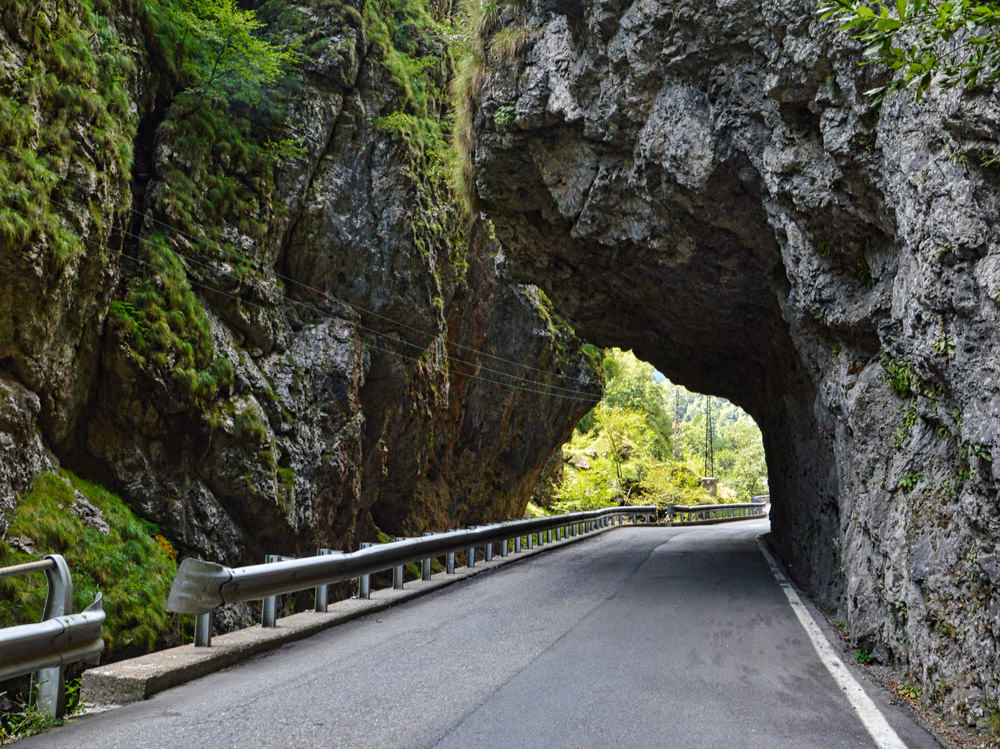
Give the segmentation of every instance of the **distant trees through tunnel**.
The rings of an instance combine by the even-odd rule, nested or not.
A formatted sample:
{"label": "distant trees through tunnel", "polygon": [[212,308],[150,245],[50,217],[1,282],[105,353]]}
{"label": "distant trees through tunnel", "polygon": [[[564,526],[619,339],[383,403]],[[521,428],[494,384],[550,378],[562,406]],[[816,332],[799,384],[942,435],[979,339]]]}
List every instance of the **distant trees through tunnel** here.
{"label": "distant trees through tunnel", "polygon": [[556,453],[540,481],[533,500],[535,512],[569,512],[620,503],[693,504],[751,501],[752,496],[768,493],[768,479],[761,430],[746,412],[723,398],[694,393],[673,382],[628,351],[607,348],[602,356],[607,384],[602,401],[580,419],[569,441]]}

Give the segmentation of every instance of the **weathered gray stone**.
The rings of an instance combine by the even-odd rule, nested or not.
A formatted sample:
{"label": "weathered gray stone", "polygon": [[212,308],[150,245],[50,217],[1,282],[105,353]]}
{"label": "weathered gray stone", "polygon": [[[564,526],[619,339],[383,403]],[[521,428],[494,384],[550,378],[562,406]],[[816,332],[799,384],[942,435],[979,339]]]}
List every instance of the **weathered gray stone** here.
{"label": "weathered gray stone", "polygon": [[918,105],[910,94],[889,96],[880,106],[864,95],[880,74],[874,66],[858,67],[859,51],[848,35],[820,20],[810,0],[714,3],[648,0],[566,3],[542,1],[502,17],[501,27],[530,30],[520,55],[489,58],[474,129],[475,187],[519,278],[541,284],[583,335],[599,344],[629,347],[677,382],[729,398],[747,409],[763,428],[769,468],[775,541],[794,575],[825,603],[838,607],[853,636],[908,672],[937,704],[966,712],[1000,680],[999,646],[986,606],[998,596],[987,561],[1000,539],[1000,386],[998,348],[1000,253],[998,172],[978,160],[996,151],[1000,101],[986,93],[933,89]]}
{"label": "weathered gray stone", "polygon": [[37,421],[41,406],[38,396],[15,380],[9,379],[0,372],[0,538],[4,538],[17,495],[26,491],[37,474],[53,467],[45,449]]}

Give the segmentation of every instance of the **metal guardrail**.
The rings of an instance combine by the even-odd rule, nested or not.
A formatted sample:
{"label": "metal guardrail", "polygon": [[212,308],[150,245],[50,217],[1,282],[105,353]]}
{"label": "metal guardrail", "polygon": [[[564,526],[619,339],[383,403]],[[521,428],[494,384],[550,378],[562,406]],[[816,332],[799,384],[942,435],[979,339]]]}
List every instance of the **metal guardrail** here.
{"label": "metal guardrail", "polygon": [[718,522],[760,517],[767,517],[767,505],[759,503],[732,503],[730,504],[696,505],[692,506],[678,505],[669,505],[666,512],[667,522],[674,525]]}
{"label": "metal guardrail", "polygon": [[403,588],[403,566],[420,561],[423,580],[430,580],[432,558],[445,557],[447,573],[454,573],[456,552],[466,551],[467,566],[475,567],[475,548],[484,547],[486,561],[491,562],[495,545],[499,545],[499,556],[507,556],[513,539],[513,553],[521,552],[523,538],[528,548],[551,541],[573,536],[630,519],[634,524],[639,518],[657,520],[657,506],[621,506],[548,517],[518,520],[439,533],[367,546],[348,554],[325,550],[313,557],[281,560],[237,568],[191,558],[183,560],[174,579],[166,605],[167,611],[196,615],[195,646],[209,646],[211,641],[211,611],[222,604],[259,600],[264,601],[265,625],[273,625],[273,597],[314,588],[316,611],[326,612],[326,586],[353,579],[359,579],[359,596],[366,599],[370,594],[370,574],[392,569],[394,588]]}
{"label": "metal guardrail", "polygon": [[0,681],[30,674],[36,687],[36,706],[41,713],[58,718],[65,713],[64,669],[67,665],[80,661],[96,666],[104,647],[102,629],[105,618],[101,593],[97,594],[94,602],[81,613],[72,615],[73,599],[72,581],[65,558],[55,553],[40,560],[0,569],[0,579],[35,572],[44,572],[48,582],[48,590],[41,622],[0,629]]}

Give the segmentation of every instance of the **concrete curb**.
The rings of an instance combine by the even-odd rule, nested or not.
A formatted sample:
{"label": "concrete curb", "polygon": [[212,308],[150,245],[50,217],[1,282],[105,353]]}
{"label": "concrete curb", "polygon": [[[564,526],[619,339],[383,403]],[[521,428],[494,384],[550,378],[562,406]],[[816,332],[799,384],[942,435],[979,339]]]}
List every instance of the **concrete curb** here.
{"label": "concrete curb", "polygon": [[403,590],[383,589],[372,591],[369,600],[352,598],[330,604],[326,613],[304,612],[278,619],[275,628],[264,629],[260,625],[213,637],[211,647],[199,648],[189,644],[90,669],[82,673],[81,696],[88,713],[146,699],[159,692],[236,664],[250,657],[276,648],[286,643],[305,638],[337,625],[377,612],[495,569],[596,536],[617,528],[658,525],[640,523],[607,527],[522,551],[502,558],[496,557],[489,563],[477,561],[476,567],[456,569],[456,574],[437,573],[428,581],[407,581]]}

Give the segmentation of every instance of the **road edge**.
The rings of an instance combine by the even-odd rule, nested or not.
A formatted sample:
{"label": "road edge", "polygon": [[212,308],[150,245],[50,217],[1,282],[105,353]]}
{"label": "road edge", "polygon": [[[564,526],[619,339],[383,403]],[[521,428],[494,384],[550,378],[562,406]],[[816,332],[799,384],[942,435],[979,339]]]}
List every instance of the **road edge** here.
{"label": "road edge", "polygon": [[895,750],[907,747],[884,715],[837,654],[836,650],[813,617],[795,585],[782,569],[761,534],[756,537],[757,544],[775,578],[823,664],[845,696],[857,716],[874,741],[876,747]]}

